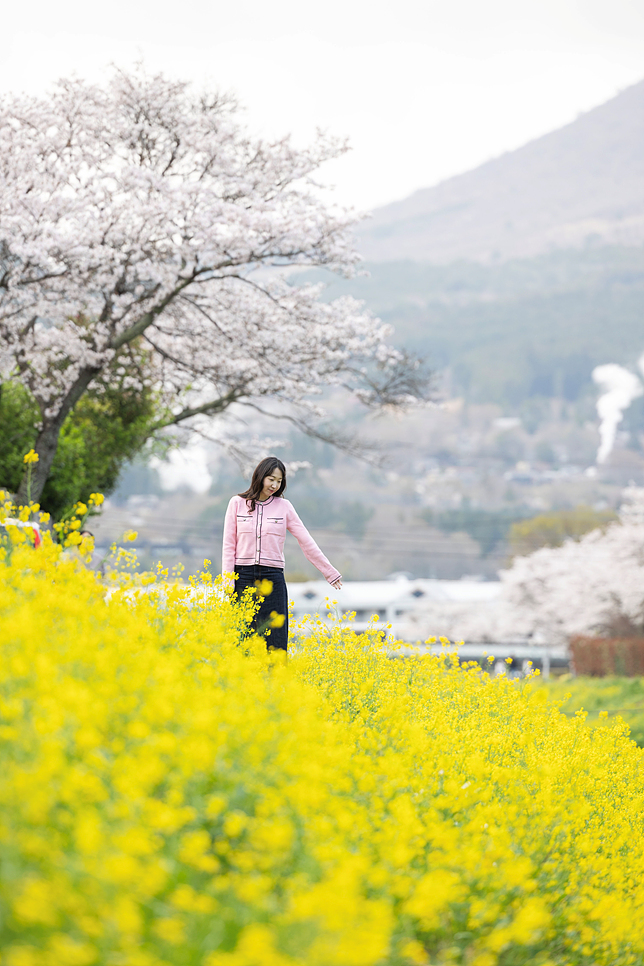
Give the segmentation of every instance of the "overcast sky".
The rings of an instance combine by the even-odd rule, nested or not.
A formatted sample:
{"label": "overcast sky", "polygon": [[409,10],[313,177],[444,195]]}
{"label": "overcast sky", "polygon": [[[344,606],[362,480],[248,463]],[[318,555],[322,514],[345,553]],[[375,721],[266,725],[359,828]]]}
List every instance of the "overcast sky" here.
{"label": "overcast sky", "polygon": [[28,5],[3,3],[0,89],[40,91],[59,76],[73,72],[95,79],[108,62],[128,65],[141,56],[149,67],[237,92],[247,111],[248,124],[257,132],[275,136],[290,132],[303,142],[320,126],[351,139],[352,153],[331,165],[325,173],[340,200],[363,209],[383,204],[469,168],[568,122],[644,76],[644,2],[640,0],[360,0],[222,2],[215,0],[111,0],[106,5],[78,0],[33,0]]}

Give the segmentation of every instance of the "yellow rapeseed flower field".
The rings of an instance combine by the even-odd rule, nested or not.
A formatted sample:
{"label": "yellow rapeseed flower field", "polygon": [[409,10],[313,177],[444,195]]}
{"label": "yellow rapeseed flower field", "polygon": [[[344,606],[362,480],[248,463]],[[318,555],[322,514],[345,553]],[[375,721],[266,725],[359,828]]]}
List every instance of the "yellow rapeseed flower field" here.
{"label": "yellow rapeseed flower field", "polygon": [[339,623],[330,631],[317,624],[284,663],[245,633],[249,610],[232,606],[207,573],[186,583],[130,575],[107,586],[84,566],[77,530],[70,527],[67,551],[46,538],[34,551],[14,526],[15,544],[0,563],[0,965],[5,966],[396,966],[455,964],[470,966],[640,966],[644,960],[644,754],[629,740],[621,723],[593,731],[558,712],[534,680],[511,681],[425,654],[398,660],[378,642]]}

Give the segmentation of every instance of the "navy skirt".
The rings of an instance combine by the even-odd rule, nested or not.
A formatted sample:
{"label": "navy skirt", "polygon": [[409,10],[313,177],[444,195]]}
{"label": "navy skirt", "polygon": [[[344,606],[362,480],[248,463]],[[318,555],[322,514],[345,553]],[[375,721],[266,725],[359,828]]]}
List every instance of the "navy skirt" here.
{"label": "navy skirt", "polygon": [[[288,638],[288,602],[287,591],[283,569],[259,565],[236,566],[235,571],[238,575],[234,588],[235,595],[239,598],[248,587],[255,588],[260,581],[267,580],[273,584],[271,593],[263,600],[251,623],[251,629],[265,638],[267,647],[287,650]],[[273,613],[284,616],[284,622],[281,627],[270,627]]]}

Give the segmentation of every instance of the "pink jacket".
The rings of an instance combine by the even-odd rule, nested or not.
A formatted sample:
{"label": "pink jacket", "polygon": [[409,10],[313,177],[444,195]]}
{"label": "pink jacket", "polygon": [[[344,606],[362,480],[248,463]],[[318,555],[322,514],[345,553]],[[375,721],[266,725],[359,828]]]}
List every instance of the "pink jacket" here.
{"label": "pink jacket", "polygon": [[234,573],[236,565],[240,566],[258,564],[271,567],[284,567],[284,544],[287,530],[295,536],[306,557],[325,577],[330,584],[342,575],[334,568],[313,539],[290,502],[284,498],[273,496],[263,502],[257,502],[255,511],[249,512],[250,504],[243,498],[237,495],[230,500],[225,517],[223,539],[222,574]]}

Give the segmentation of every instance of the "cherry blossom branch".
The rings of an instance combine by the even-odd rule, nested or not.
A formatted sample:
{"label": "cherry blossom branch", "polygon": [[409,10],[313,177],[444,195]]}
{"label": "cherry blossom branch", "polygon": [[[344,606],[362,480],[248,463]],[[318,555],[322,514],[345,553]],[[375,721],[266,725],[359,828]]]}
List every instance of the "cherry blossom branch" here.
{"label": "cherry blossom branch", "polygon": [[232,390],[224,396],[217,399],[206,402],[198,406],[188,407],[179,412],[154,423],[151,428],[153,432],[157,432],[165,428],[176,425],[199,415],[214,415],[222,412],[239,399],[239,394],[237,390]]}

